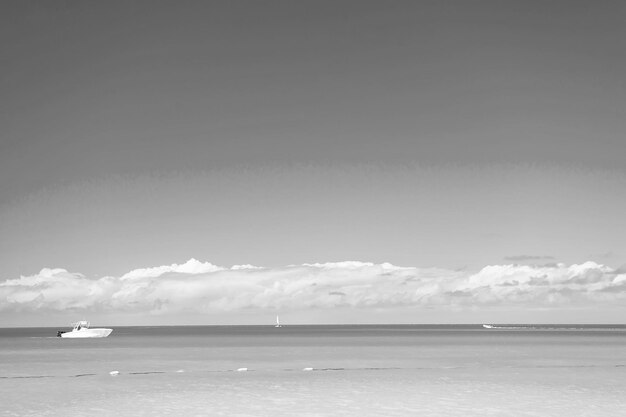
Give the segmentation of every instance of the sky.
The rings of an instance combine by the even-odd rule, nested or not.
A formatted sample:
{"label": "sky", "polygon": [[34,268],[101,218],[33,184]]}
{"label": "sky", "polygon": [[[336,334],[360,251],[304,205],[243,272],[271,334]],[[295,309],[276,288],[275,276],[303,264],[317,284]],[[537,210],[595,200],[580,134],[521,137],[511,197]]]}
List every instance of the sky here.
{"label": "sky", "polygon": [[236,1],[226,2],[182,1],[88,2],[3,1],[0,10],[0,326],[57,325],[83,318],[110,324],[263,324],[280,314],[283,323],[623,322],[625,309],[626,153],[626,4],[619,1],[388,1]]}

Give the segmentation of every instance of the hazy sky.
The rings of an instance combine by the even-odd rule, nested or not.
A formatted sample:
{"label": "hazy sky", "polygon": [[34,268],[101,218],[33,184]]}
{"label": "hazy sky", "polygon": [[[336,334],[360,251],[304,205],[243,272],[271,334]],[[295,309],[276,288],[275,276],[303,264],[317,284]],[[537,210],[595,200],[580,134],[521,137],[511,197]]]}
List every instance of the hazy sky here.
{"label": "hazy sky", "polygon": [[[171,2],[2,1],[0,11],[0,325],[39,324],[44,311],[49,324],[90,316],[119,323],[250,322],[280,310],[301,322],[372,322],[521,321],[615,322],[625,308],[626,155],[626,3],[619,1],[277,1]],[[122,277],[131,270],[185,263],[192,257],[223,269],[190,274],[196,279],[247,283],[240,302],[202,286],[199,298],[184,298],[188,271],[170,288],[171,300],[154,295],[163,289],[158,277],[143,277],[150,294],[131,289]],[[354,283],[327,282],[329,289],[301,299],[284,288],[262,302],[254,299],[287,279],[303,283],[302,271],[318,280],[347,276],[386,296],[369,302]],[[405,291],[407,275],[385,285],[384,263],[408,267],[419,284]],[[264,267],[262,276],[223,272],[243,263]],[[331,269],[303,265],[343,261],[372,262],[361,269],[334,263]],[[497,286],[519,286],[524,301],[500,294]],[[76,304],[82,289],[96,285],[90,302]],[[438,290],[430,290],[423,271],[435,271]],[[486,278],[491,299],[471,285]],[[306,307],[300,311],[280,298],[290,296]],[[457,302],[456,293],[472,293],[474,302]],[[196,303],[197,308],[182,313],[176,303]],[[515,280],[503,281],[506,271],[515,263]]]}

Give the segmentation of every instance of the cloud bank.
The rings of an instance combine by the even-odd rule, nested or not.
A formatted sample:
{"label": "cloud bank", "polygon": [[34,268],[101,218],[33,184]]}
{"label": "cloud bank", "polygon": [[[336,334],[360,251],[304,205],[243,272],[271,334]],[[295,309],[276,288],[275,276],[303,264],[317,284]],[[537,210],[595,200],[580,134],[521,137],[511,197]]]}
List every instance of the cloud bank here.
{"label": "cloud bank", "polygon": [[387,309],[413,307],[452,309],[467,309],[501,307],[544,308],[579,307],[610,304],[619,305],[626,301],[626,273],[595,262],[569,265],[557,264],[542,266],[520,265],[489,265],[474,273],[435,268],[400,267],[387,263],[378,264],[356,261],[294,265],[277,268],[266,268],[249,265],[238,265],[227,268],[192,259],[185,263],[133,270],[119,277],[108,276],[96,279],[62,269],[43,268],[38,274],[0,282],[0,313],[44,312],[137,313],[155,315],[263,310],[298,311],[310,309],[356,308]]}

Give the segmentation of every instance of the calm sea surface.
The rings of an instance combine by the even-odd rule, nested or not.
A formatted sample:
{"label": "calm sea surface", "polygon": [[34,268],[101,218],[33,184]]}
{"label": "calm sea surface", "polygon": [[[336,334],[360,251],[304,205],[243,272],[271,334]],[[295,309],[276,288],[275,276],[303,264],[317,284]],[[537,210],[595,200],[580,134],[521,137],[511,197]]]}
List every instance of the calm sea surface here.
{"label": "calm sea surface", "polygon": [[503,326],[495,330],[476,325],[425,326],[421,325],[368,325],[364,326],[227,326],[117,327],[107,339],[64,339],[55,337],[57,328],[0,329],[0,415],[107,416],[165,415],[200,416],[315,416],[319,415],[382,416],[505,416],[620,416],[626,408],[626,326]]}

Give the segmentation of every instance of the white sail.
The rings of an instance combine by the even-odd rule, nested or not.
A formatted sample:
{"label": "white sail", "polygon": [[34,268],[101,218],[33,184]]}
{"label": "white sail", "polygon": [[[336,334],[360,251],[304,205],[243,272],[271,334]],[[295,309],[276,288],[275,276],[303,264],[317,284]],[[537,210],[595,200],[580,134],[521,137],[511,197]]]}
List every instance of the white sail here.
{"label": "white sail", "polygon": [[275,327],[282,327],[280,323],[279,317],[277,314],[276,319],[276,323]]}

